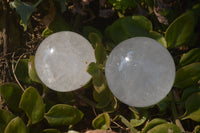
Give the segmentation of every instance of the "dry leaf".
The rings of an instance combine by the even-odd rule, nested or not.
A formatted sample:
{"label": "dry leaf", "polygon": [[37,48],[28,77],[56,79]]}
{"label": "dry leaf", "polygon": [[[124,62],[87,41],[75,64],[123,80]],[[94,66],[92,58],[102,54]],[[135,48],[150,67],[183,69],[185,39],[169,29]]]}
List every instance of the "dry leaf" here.
{"label": "dry leaf", "polygon": [[42,23],[47,26],[49,26],[50,23],[54,20],[55,16],[55,11],[56,13],[55,9],[54,4],[52,0],[49,0],[49,14],[45,16],[42,20]]}
{"label": "dry leaf", "polygon": [[[154,10],[153,8],[153,10],[155,14],[156,15],[159,22],[163,24],[168,25],[168,19],[160,14],[158,12],[162,10],[164,8],[168,9],[167,8],[167,6],[168,5],[164,4],[163,0],[157,0],[157,2],[158,6],[156,8],[154,4]],[[155,0],[154,1],[155,4]]]}

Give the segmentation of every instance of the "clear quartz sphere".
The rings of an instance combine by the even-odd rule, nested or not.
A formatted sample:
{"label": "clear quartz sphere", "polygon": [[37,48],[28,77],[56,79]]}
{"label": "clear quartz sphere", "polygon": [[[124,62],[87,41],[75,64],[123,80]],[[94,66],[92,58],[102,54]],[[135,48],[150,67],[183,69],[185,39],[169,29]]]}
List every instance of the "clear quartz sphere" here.
{"label": "clear quartz sphere", "polygon": [[65,31],[61,32],[55,33],[51,35],[44,39],[38,48],[35,55],[35,65],[36,71],[39,77],[44,84],[48,87],[56,91],[64,92],[71,91],[75,90],[85,85],[91,78],[91,77],[86,71],[88,66],[91,62],[95,62],[94,50],[88,40],[76,33],[68,31]]}
{"label": "clear quartz sphere", "polygon": [[108,58],[106,63],[105,72],[109,88],[116,97],[122,102],[130,106],[139,107],[145,107],[153,105],[157,103],[163,99],[167,95],[171,89],[173,85],[175,77],[175,66],[173,58],[165,47],[157,41],[147,37],[135,37],[126,40],[122,42],[117,46],[113,49]]}

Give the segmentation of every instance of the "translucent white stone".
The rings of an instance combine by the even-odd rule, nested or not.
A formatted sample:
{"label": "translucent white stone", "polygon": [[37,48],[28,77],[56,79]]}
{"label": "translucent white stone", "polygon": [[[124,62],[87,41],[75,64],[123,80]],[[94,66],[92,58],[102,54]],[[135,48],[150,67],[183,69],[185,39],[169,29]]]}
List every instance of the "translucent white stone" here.
{"label": "translucent white stone", "polygon": [[105,72],[108,84],[109,87],[114,95],[122,102],[131,106],[140,107],[144,107],[152,105],[157,103],[163,99],[169,92],[173,84],[175,77],[175,65],[172,57],[166,48],[156,41],[150,38],[144,37],[135,37],[124,41],[114,48],[110,54],[106,63]]}
{"label": "translucent white stone", "polygon": [[36,52],[35,59],[35,65],[36,71],[39,77],[44,84],[50,88],[56,91],[66,92],[67,91],[72,91],[77,89],[83,86],[89,81],[91,77],[87,72],[87,67],[91,62],[95,62],[94,50],[88,40],[76,33],[67,31],[63,31],[65,32],[59,32],[51,35],[42,41]]}

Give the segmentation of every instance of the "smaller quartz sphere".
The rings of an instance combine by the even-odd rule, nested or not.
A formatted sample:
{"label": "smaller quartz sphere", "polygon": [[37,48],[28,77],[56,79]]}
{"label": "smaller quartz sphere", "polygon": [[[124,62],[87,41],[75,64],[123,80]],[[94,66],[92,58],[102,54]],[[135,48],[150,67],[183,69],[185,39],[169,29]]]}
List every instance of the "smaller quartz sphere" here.
{"label": "smaller quartz sphere", "polygon": [[126,104],[130,106],[139,107],[145,107],[153,105],[157,103],[163,99],[169,92],[173,84],[175,77],[175,65],[172,57],[166,48],[156,41],[150,38],[144,37],[135,37],[126,40],[122,42],[117,46],[113,49],[108,58],[106,63],[105,72],[109,88],[116,97],[121,101]]}
{"label": "smaller quartz sphere", "polygon": [[61,32],[55,33],[49,36],[45,39],[42,42],[38,48],[35,55],[35,68],[38,75],[42,82],[48,87],[56,91],[64,92],[71,91],[75,90],[85,85],[91,78],[91,77],[87,72],[87,67],[91,62],[95,62],[94,50],[88,40],[76,33],[68,31],[65,31]]}

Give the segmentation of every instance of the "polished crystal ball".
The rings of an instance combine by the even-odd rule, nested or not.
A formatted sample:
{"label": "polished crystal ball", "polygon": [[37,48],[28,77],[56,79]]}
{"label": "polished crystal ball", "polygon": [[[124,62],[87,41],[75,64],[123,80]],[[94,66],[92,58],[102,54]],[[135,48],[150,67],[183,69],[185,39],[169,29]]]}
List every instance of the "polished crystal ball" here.
{"label": "polished crystal ball", "polygon": [[87,67],[91,62],[95,62],[94,50],[88,40],[76,33],[68,31],[65,31],[61,32],[55,33],[49,36],[45,39],[42,42],[38,48],[35,55],[35,68],[38,75],[42,82],[48,87],[56,91],[64,92],[76,90],[77,89],[84,86],[91,78],[91,77],[87,72]]}
{"label": "polished crystal ball", "polygon": [[163,99],[169,92],[173,85],[175,77],[175,65],[172,57],[166,48],[161,44],[155,40],[147,37],[135,37],[124,41],[114,48],[110,54],[106,63],[105,72],[109,88],[116,97],[122,102],[130,106],[139,107],[145,107],[153,105],[157,103]]}

